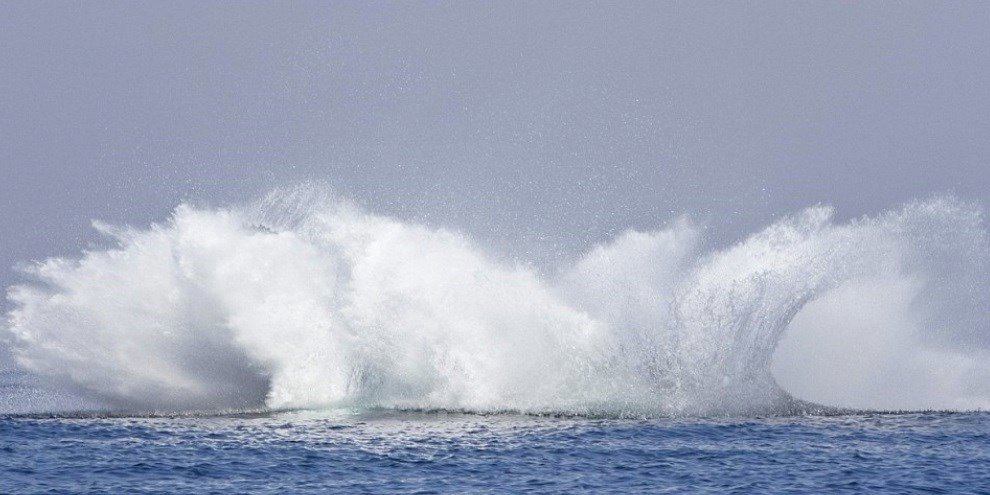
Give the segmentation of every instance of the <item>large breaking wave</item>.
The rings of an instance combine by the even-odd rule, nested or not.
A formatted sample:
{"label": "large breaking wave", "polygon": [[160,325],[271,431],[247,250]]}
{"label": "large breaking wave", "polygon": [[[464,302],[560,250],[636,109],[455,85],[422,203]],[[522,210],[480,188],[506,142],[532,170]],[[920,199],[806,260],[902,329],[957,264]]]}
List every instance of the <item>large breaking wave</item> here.
{"label": "large breaking wave", "polygon": [[87,251],[77,259],[49,259],[24,269],[29,281],[8,289],[7,345],[18,367],[51,384],[117,409],[166,411],[271,408],[372,407],[656,416],[660,415],[773,413],[795,403],[776,381],[800,398],[830,405],[895,409],[990,409],[990,333],[988,329],[988,241],[980,209],[948,197],[916,202],[875,217],[837,224],[829,207],[813,207],[786,218],[726,249],[709,249],[700,228],[685,219],[653,232],[628,231],[551,274],[494,257],[463,234],[375,215],[312,187],[277,190],[255,204],[219,209],[179,206],[169,220],[144,230],[95,224],[117,244],[112,249]]}

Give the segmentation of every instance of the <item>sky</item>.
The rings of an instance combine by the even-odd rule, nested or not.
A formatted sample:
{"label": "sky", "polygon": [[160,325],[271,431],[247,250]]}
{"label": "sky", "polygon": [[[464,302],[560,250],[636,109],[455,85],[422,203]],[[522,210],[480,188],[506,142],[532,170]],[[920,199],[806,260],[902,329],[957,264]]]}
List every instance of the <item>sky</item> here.
{"label": "sky", "polygon": [[0,5],[0,285],[19,280],[10,266],[55,255],[71,255],[100,239],[90,226],[92,220],[141,226],[166,219],[179,202],[218,206],[247,200],[274,186],[316,180],[376,212],[461,230],[486,242],[542,261],[604,241],[629,228],[654,229],[685,213],[709,225],[716,242],[731,242],[783,215],[820,203],[834,205],[840,219],[869,214],[942,192],[990,205],[990,3],[984,2],[289,2],[57,2],[1,0]]}

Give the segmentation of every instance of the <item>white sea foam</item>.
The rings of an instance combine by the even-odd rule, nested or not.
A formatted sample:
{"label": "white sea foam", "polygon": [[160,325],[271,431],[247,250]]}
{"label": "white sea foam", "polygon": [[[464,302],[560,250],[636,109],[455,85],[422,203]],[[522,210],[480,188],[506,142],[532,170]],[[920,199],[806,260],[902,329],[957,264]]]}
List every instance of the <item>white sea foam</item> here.
{"label": "white sea foam", "polygon": [[87,251],[77,259],[50,259],[25,269],[31,281],[9,288],[8,345],[18,366],[62,389],[94,398],[114,408],[169,410],[255,408],[383,407],[628,415],[725,414],[777,411],[793,403],[775,381],[800,398],[833,406],[900,408],[990,408],[990,332],[988,328],[988,241],[979,209],[947,197],[918,202],[878,216],[837,225],[828,207],[814,207],[779,221],[728,249],[708,250],[701,229],[685,219],[657,232],[628,231],[548,277],[528,267],[496,261],[463,234],[373,215],[310,186],[276,191],[256,203],[219,210],[179,206],[168,221],[144,230],[96,225],[117,243],[113,249]]}

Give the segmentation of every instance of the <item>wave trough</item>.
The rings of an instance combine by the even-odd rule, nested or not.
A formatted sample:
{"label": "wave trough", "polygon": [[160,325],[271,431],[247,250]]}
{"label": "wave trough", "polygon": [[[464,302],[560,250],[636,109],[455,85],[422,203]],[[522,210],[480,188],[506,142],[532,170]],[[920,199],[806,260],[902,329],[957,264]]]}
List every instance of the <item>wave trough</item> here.
{"label": "wave trough", "polygon": [[95,225],[116,242],[112,249],[87,251],[77,259],[52,258],[23,269],[29,281],[8,289],[7,344],[18,367],[53,384],[121,410],[219,410],[265,408],[373,407],[639,416],[769,413],[792,407],[791,395],[832,406],[896,409],[990,409],[989,243],[979,208],[948,197],[920,201],[874,217],[836,224],[828,207],[809,207],[723,250],[707,247],[700,228],[685,219],[653,232],[628,231],[548,276],[526,265],[498,261],[463,234],[372,214],[312,187],[275,190],[254,204],[218,209],[179,206],[169,220],[146,229]]}

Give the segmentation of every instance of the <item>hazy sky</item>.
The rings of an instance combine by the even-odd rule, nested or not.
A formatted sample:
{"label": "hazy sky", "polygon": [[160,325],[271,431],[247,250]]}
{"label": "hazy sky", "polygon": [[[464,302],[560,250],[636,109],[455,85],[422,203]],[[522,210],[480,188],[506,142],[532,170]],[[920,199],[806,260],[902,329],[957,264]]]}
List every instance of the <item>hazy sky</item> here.
{"label": "hazy sky", "polygon": [[91,219],[142,225],[161,219],[182,199],[215,205],[245,199],[273,185],[318,178],[377,211],[461,228],[495,243],[538,245],[549,251],[596,243],[627,227],[653,228],[683,211],[708,220],[725,239],[764,225],[774,216],[820,202],[836,205],[841,218],[875,212],[912,198],[946,191],[990,205],[990,2],[840,2],[446,3],[70,2],[0,1],[0,284],[11,283],[13,262],[75,252],[97,238],[88,226]]}

